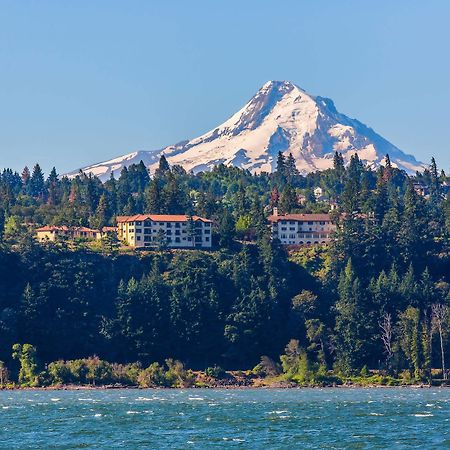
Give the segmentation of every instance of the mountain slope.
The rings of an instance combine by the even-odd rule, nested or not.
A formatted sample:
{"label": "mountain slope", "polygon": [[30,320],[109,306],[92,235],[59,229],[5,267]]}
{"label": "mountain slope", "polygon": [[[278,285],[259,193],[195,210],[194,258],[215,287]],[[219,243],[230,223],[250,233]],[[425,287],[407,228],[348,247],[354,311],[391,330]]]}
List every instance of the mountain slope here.
{"label": "mountain slope", "polygon": [[[422,169],[423,165],[412,156],[406,154],[358,120],[350,118],[338,112],[330,99],[310,95],[292,83],[285,81],[268,81],[243,108],[218,127],[197,138],[153,151],[140,151],[81,169],[87,173],[92,173],[103,179],[109,177],[111,172],[120,173],[121,168],[142,160],[152,171],[156,168],[161,153],[166,156],[170,164],[180,164],[187,170],[199,171],[208,170],[220,163],[237,166],[257,172],[273,170],[278,152],[292,153],[301,174],[331,167],[335,150],[341,152],[347,162],[356,151],[363,161],[372,166],[379,165],[388,153],[394,165],[411,173]],[[78,170],[68,175],[75,175]]]}

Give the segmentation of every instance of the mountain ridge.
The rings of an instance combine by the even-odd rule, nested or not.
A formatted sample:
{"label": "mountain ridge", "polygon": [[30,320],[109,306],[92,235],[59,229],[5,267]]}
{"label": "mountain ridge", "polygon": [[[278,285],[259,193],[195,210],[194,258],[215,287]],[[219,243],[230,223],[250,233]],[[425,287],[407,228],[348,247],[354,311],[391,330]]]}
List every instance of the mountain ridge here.
{"label": "mountain ridge", "polygon": [[[189,171],[211,170],[214,166],[221,163],[237,166],[255,172],[273,172],[278,151],[293,154],[298,170],[303,173],[326,169],[332,166],[333,156],[336,151],[341,152],[346,163],[356,151],[362,161],[371,166],[375,167],[383,163],[385,157],[388,153],[393,165],[411,173],[426,167],[411,155],[406,154],[362,122],[338,112],[332,100],[322,96],[314,96],[289,81],[267,81],[243,107],[220,125],[196,138],[179,142],[161,149],[147,151],[141,150],[85,167],[81,171],[99,176],[103,180],[108,178],[112,173],[117,174],[123,167],[143,161],[152,173],[157,166],[160,157],[163,153],[170,164],[179,164]],[[78,170],[67,174],[74,177],[78,174]]]}

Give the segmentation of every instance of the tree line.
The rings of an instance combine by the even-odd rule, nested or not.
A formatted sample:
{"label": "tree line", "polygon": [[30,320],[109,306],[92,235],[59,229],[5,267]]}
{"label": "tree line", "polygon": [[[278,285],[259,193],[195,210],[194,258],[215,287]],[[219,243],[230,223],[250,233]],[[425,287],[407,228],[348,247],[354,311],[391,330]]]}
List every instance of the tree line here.
{"label": "tree line", "polygon": [[[245,170],[221,165],[208,172],[191,174],[176,166],[170,167],[164,158],[151,178],[143,163],[123,169],[117,180],[113,178],[103,183],[97,177],[80,174],[72,179],[60,177],[54,169],[46,179],[38,165],[20,175],[6,168],[0,176],[0,359],[18,372],[17,361],[11,358],[11,347],[17,343],[34,345],[41,365],[60,360],[75,360],[93,356],[123,364],[139,362],[144,365],[173,358],[193,368],[203,368],[217,364],[227,368],[252,368],[263,356],[275,362],[291,340],[297,341],[296,360],[322,371],[350,374],[369,368],[380,370],[395,376],[405,371],[416,380],[428,380],[434,368],[446,369],[445,358],[449,348],[450,265],[449,260],[450,201],[447,195],[448,177],[437,169],[434,158],[429,168],[411,177],[392,166],[388,158],[384,167],[373,170],[363,165],[356,154],[346,167],[341,155],[335,154],[333,169],[301,176],[291,158],[279,155],[274,172],[254,175]],[[31,224],[102,225],[113,224],[115,215],[145,212],[201,214],[214,220],[216,251],[122,253],[115,251],[99,253],[85,248],[70,250],[60,243],[40,245],[34,241]],[[265,219],[273,206],[284,212],[328,212],[329,203],[316,200],[312,192],[319,185],[328,199],[336,202],[340,208],[332,215],[339,228],[330,246],[286,250],[272,239]],[[429,186],[427,198],[416,191],[414,182]]]}

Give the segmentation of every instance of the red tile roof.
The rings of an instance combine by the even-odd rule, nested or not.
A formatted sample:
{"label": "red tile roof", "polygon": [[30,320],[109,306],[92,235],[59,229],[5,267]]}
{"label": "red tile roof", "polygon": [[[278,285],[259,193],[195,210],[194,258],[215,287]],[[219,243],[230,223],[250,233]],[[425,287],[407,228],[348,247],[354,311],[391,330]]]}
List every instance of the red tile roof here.
{"label": "red tile roof", "polygon": [[37,232],[45,232],[58,231],[77,232],[75,231],[84,232],[98,232],[99,230],[87,228],[88,227],[76,227],[58,226],[47,225],[36,229]]}
{"label": "red tile roof", "polygon": [[41,232],[58,231],[69,231],[69,228],[66,226],[49,226],[47,225],[36,229],[37,232]]}
{"label": "red tile roof", "polygon": [[[140,215],[128,216],[117,216],[116,219],[117,222],[129,222],[149,220],[156,222],[186,222],[189,220],[189,216],[185,215],[169,215],[147,214],[138,214]],[[212,223],[212,221],[210,220],[196,215],[192,216],[193,221],[201,221],[207,223]]]}
{"label": "red tile roof", "polygon": [[330,214],[286,214],[284,215],[272,215],[267,218],[271,222],[277,222],[281,220],[302,221],[331,221]]}

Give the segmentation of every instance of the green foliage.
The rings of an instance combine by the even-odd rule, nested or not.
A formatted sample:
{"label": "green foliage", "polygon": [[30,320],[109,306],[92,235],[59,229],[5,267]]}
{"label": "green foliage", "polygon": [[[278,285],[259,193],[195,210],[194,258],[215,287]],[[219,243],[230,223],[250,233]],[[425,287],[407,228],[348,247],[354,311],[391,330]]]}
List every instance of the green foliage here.
{"label": "green foliage", "polygon": [[260,362],[252,369],[252,373],[258,376],[263,377],[274,377],[280,375],[282,371],[280,365],[270,358],[266,356],[262,356]]}
{"label": "green foliage", "polygon": [[289,341],[285,349],[285,353],[280,358],[283,371],[287,379],[293,380],[300,383],[308,383],[314,381],[314,370],[309,359],[306,351],[299,346],[299,341],[294,339]]}
{"label": "green foliage", "polygon": [[219,379],[224,378],[225,374],[225,371],[221,367],[216,365],[217,366],[208,367],[206,368],[205,373],[206,375],[215,379]]}
{"label": "green foliage", "polygon": [[167,381],[164,369],[161,365],[155,362],[141,372],[138,377],[138,382],[140,387],[148,388],[157,387],[167,387]]}
{"label": "green foliage", "polygon": [[[336,153],[332,169],[300,176],[290,155],[278,154],[275,173],[253,175],[245,170],[219,165],[210,171],[191,174],[163,159],[151,180],[144,163],[132,165],[104,183],[95,177],[81,174],[69,180],[53,169],[46,179],[38,164],[18,174],[7,168],[0,175],[0,342],[0,357],[11,370],[11,378],[18,378],[23,361],[22,384],[32,384],[41,379],[36,360],[49,365],[49,382],[92,384],[112,383],[135,384],[142,371],[130,361],[138,361],[145,366],[171,358],[188,362],[190,367],[254,368],[259,373],[276,373],[276,365],[267,363],[277,359],[289,339],[297,339],[304,347],[294,358],[298,367],[288,368],[294,378],[327,382],[327,368],[334,367],[346,378],[371,379],[374,369],[383,369],[394,375],[408,370],[414,379],[431,379],[432,368],[441,367],[450,349],[449,333],[439,331],[431,307],[437,303],[449,307],[450,263],[450,201],[447,192],[450,179],[432,162],[429,169],[412,177],[393,167],[387,156],[385,166],[374,171],[363,166],[356,154],[345,168],[342,156]],[[216,252],[168,251],[164,236],[160,234],[157,251],[138,253],[124,251],[112,234],[107,236],[94,247],[83,242],[37,244],[30,231],[43,224],[97,226],[114,225],[115,216],[142,212],[194,214],[213,218],[214,243],[220,247]],[[276,205],[281,212],[328,212],[328,204],[314,201],[313,190],[319,186],[339,207],[332,215],[338,227],[334,241],[328,246],[301,248],[287,254],[272,238],[265,218]],[[161,366],[165,381],[147,381],[180,386],[190,377],[176,364]],[[18,348],[13,361],[8,350],[16,342],[32,342],[39,355]],[[391,320],[387,351],[379,321],[388,314]],[[426,184],[430,190],[429,198],[418,194],[414,183]],[[158,380],[158,366],[149,370],[149,379]],[[258,364],[260,355],[267,355],[266,364]],[[368,371],[364,378],[359,373],[366,366]],[[307,198],[299,204],[299,192]],[[117,366],[103,361],[117,361]]]}
{"label": "green foliage", "polygon": [[18,360],[20,364],[20,368],[18,380],[21,385],[33,387],[39,385],[38,375],[39,377],[38,364],[36,354],[36,349],[33,345],[29,344],[14,344],[12,348],[13,352],[12,355],[13,359]]}

